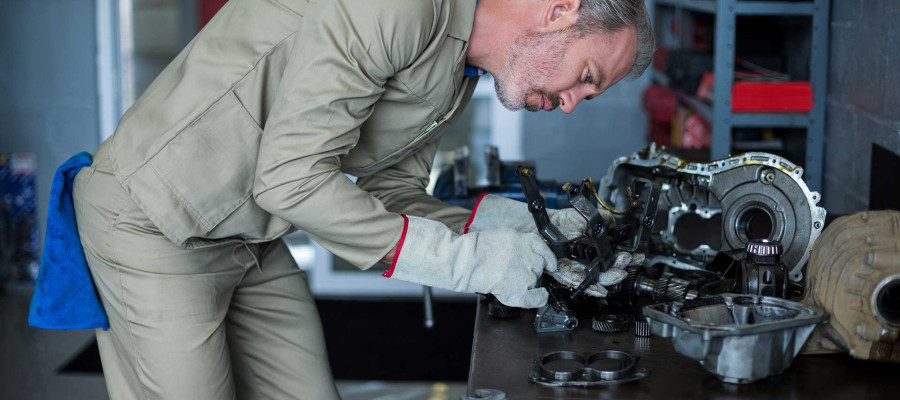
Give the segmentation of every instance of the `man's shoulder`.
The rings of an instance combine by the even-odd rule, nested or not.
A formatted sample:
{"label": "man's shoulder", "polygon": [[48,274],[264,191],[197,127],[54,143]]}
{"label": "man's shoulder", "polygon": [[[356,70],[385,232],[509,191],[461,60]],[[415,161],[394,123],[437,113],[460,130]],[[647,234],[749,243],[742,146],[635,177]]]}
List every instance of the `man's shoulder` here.
{"label": "man's shoulder", "polygon": [[440,14],[444,4],[450,0],[337,0],[351,9],[355,9],[364,12],[369,12],[373,15],[391,15],[406,18],[412,18],[416,17],[427,18],[433,18],[435,15]]}

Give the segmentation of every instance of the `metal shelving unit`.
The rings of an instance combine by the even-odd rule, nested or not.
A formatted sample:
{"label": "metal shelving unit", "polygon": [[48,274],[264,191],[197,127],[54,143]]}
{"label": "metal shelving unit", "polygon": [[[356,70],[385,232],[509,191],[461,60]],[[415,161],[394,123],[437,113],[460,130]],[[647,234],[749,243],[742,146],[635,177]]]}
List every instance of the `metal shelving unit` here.
{"label": "metal shelving unit", "polygon": [[[713,14],[715,20],[714,74],[714,100],[712,106],[690,96],[679,95],[681,99],[711,123],[713,130],[711,159],[726,158],[732,151],[732,128],[740,127],[806,128],[805,174],[804,178],[811,190],[821,190],[823,157],[828,54],[828,23],[830,0],[814,0],[798,2],[775,1],[699,0],[650,0],[655,14],[657,7],[673,7],[677,10]],[[807,16],[811,18],[811,45],[809,81],[813,90],[813,109],[807,113],[734,113],[731,109],[731,95],[734,79],[735,40],[736,20],[738,15],[765,16]],[[667,85],[668,78],[655,70],[654,80]]]}

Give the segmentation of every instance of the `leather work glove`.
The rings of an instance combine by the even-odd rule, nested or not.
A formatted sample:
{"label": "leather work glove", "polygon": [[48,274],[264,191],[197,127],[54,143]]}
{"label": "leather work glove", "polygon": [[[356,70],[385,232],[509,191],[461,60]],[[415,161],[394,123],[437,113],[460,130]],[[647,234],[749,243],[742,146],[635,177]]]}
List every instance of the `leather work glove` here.
{"label": "leather work glove", "polygon": [[[486,194],[478,199],[463,233],[484,231],[503,227],[507,227],[522,232],[537,233],[537,228],[533,218],[525,203],[495,195]],[[573,208],[565,209],[547,209],[548,215],[552,224],[559,228],[561,232],[570,238],[580,235],[585,230],[586,220]],[[601,216],[609,223],[614,222],[613,215],[604,209],[599,209]]]}
{"label": "leather work glove", "polygon": [[[606,271],[600,274],[598,281],[587,288],[584,292],[591,296],[602,298],[608,296],[608,291],[605,286],[611,286],[620,283],[627,275],[625,268],[629,266],[641,265],[646,257],[641,253],[630,253],[623,251],[616,252],[616,259],[613,265]],[[586,267],[582,264],[569,259],[560,259],[557,268],[552,271],[548,270],[547,273],[559,282],[572,288],[577,288],[587,275]]]}
{"label": "leather work glove", "polygon": [[557,259],[541,237],[534,233],[522,233],[509,228],[501,228],[463,235],[456,234],[441,223],[422,218],[404,216],[408,221],[396,250],[391,267],[383,275],[387,277],[460,292],[492,294],[505,305],[523,308],[538,308],[546,304],[548,296],[546,289],[536,287],[537,280],[544,270],[555,271],[557,267]]}

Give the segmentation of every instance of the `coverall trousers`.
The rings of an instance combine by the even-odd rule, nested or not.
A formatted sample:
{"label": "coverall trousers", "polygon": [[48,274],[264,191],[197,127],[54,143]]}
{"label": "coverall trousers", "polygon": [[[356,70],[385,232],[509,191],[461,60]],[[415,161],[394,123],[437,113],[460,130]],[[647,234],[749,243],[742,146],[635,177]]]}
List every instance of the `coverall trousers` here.
{"label": "coverall trousers", "polygon": [[73,193],[79,232],[92,277],[110,322],[110,330],[97,329],[96,334],[109,395],[113,399],[339,399],[330,371],[320,319],[310,292],[306,274],[298,268],[282,240],[260,244],[234,243],[190,250],[174,245],[162,235],[131,199],[113,175],[108,158],[98,153],[92,166],[84,168],[76,177]]}

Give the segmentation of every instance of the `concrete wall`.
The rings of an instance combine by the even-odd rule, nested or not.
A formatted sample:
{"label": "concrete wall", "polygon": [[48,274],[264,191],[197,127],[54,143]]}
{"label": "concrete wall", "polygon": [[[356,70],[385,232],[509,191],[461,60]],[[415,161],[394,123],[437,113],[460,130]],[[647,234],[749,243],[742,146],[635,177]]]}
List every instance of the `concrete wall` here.
{"label": "concrete wall", "polygon": [[[900,0],[833,0],[830,27],[830,55],[826,133],[825,177],[823,199],[828,213],[839,214],[850,213],[867,209],[870,184],[878,184],[870,181],[871,147],[874,142],[900,155],[900,42]],[[897,171],[882,171],[881,173],[897,173]]]}
{"label": "concrete wall", "polygon": [[53,173],[62,162],[79,151],[92,151],[99,145],[98,100],[96,69],[95,0],[0,0],[0,152],[32,152],[37,154],[37,166],[39,225],[43,231],[50,185]]}

